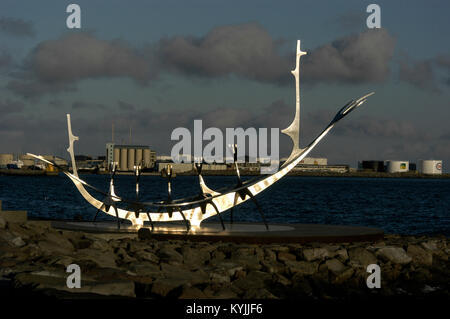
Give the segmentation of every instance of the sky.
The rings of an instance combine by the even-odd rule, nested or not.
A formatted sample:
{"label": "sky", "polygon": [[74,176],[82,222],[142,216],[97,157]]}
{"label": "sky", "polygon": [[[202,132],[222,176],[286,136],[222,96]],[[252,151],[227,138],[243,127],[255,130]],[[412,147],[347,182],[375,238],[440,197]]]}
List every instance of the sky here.
{"label": "sky", "polygon": [[[408,160],[415,163],[420,159],[442,159],[444,172],[449,172],[450,158],[450,43],[448,38],[450,3],[446,1],[376,1],[381,9],[381,29],[368,29],[366,7],[374,1],[272,1],[259,0],[239,1],[230,0],[149,1],[41,1],[3,0],[0,5],[0,153],[24,153],[53,154],[67,158],[66,114],[71,113],[74,134],[80,137],[75,153],[96,156],[105,154],[105,144],[112,141],[112,126],[114,122],[114,142],[148,145],[160,155],[168,155],[176,141],[170,141],[171,132],[178,127],[192,128],[194,119],[203,119],[203,127],[287,128],[295,113],[295,85],[290,70],[294,69],[296,40],[301,40],[301,48],[308,53],[301,58],[301,145],[305,146],[323,129],[346,102],[370,92],[376,92],[363,106],[343,120],[312,152],[311,156],[327,157],[329,164],[348,164],[355,168],[359,160]],[[81,29],[68,29],[66,8],[72,2],[81,7]],[[292,145],[288,137],[280,136],[280,156],[288,156]]]}

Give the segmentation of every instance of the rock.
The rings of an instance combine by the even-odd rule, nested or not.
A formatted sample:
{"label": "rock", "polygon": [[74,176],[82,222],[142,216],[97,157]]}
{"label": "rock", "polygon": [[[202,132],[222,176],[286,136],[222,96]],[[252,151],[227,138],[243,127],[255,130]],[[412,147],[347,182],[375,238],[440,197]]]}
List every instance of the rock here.
{"label": "rock", "polygon": [[151,290],[151,293],[162,297],[166,297],[172,292],[176,289],[179,288],[184,285],[188,283],[186,279],[178,278],[158,278],[153,282]]}
{"label": "rock", "polygon": [[116,260],[115,259],[115,255],[111,252],[99,252],[97,249],[90,248],[80,250],[75,254],[74,258],[74,262],[81,265],[82,262],[87,262],[87,265],[95,265],[102,268],[117,268]]}
{"label": "rock", "polygon": [[190,247],[186,246],[185,246],[181,248],[181,255],[182,253],[184,263],[188,265],[200,266],[205,264],[206,262],[210,260],[211,257],[209,251],[204,249],[194,249]]}
{"label": "rock", "polygon": [[438,250],[437,243],[435,240],[430,240],[426,242],[423,242],[421,243],[422,247],[428,250],[435,251],[437,251]]}
{"label": "rock", "polygon": [[7,223],[5,219],[1,216],[0,217],[0,229],[6,229],[7,225]]}
{"label": "rock", "polygon": [[238,297],[238,296],[235,291],[234,291],[229,287],[223,287],[216,292],[212,294],[209,295],[208,298],[217,299],[237,299]]}
{"label": "rock", "polygon": [[125,249],[121,248],[120,248],[115,252],[118,257],[120,257],[122,263],[128,264],[133,262],[137,260],[136,259],[132,257],[130,257],[127,253]]}
{"label": "rock", "polygon": [[273,250],[266,248],[264,250],[264,259],[269,261],[271,262],[275,262],[277,260],[277,256],[275,252]]}
{"label": "rock", "polygon": [[237,257],[232,257],[230,261],[235,264],[237,264],[241,266],[250,271],[253,270],[260,270],[262,267],[258,258],[256,255],[250,255],[244,256],[246,255],[242,255]]}
{"label": "rock", "polygon": [[39,241],[38,246],[42,251],[44,255],[52,255],[56,254],[65,255],[70,255],[74,250],[73,245],[66,239],[61,236],[59,236],[52,234],[48,234],[45,241]]}
{"label": "rock", "polygon": [[304,249],[303,252],[304,259],[307,261],[322,260],[328,257],[330,257],[330,254],[328,250],[324,248],[312,248],[310,249]]}
{"label": "rock", "polygon": [[334,280],[335,283],[337,284],[341,284],[347,281],[353,276],[354,272],[354,271],[352,268],[346,267],[347,268],[338,275],[336,277]]}
{"label": "rock", "polygon": [[347,269],[348,268],[337,259],[330,259],[325,262],[325,264],[327,268],[333,275],[337,276]]}
{"label": "rock", "polygon": [[229,276],[234,276],[237,271],[241,271],[245,268],[244,267],[236,263],[228,261],[218,261],[220,262],[216,262],[212,263],[212,265],[221,271],[225,273]]}
{"label": "rock", "polygon": [[138,276],[142,276],[147,277],[147,276],[155,278],[160,277],[162,277],[162,272],[159,265],[156,265],[152,263],[148,262],[136,262],[131,265],[131,270]]}
{"label": "rock", "polygon": [[185,268],[165,263],[161,263],[161,269],[163,274],[165,278],[174,279],[182,279],[193,286],[201,284],[208,284],[210,281],[210,274],[208,274],[203,270],[191,271]]}
{"label": "rock", "polygon": [[383,247],[378,250],[376,254],[378,256],[384,260],[389,261],[395,264],[407,264],[411,262],[412,258],[406,254],[406,252],[402,249],[404,248],[396,247]]}
{"label": "rock", "polygon": [[316,262],[295,261],[285,261],[286,265],[288,268],[290,273],[293,274],[299,273],[303,275],[312,275],[318,271],[318,263]]}
{"label": "rock", "polygon": [[291,281],[282,275],[277,273],[276,272],[273,276],[273,280],[274,282],[279,284],[283,286],[289,286],[293,283]]}
{"label": "rock", "polygon": [[223,272],[211,272],[210,275],[210,282],[213,284],[225,284],[230,283],[230,277],[227,273]]}
{"label": "rock", "polygon": [[212,252],[211,253],[211,259],[216,260],[222,260],[226,258],[226,256],[222,251],[216,250]]}
{"label": "rock", "polygon": [[154,254],[154,253],[147,251],[143,250],[145,251],[140,251],[136,252],[136,255],[139,259],[152,262],[153,263],[158,264],[160,260],[159,257]]}
{"label": "rock", "polygon": [[184,285],[183,288],[181,295],[180,294],[179,299],[205,299],[207,298],[204,292],[199,289],[200,288],[193,287],[189,285]]}
{"label": "rock", "polygon": [[294,261],[296,260],[296,256],[290,253],[286,252],[279,252],[278,255],[278,260],[283,262],[286,261]]}
{"label": "rock", "polygon": [[377,259],[374,254],[361,247],[356,247],[348,250],[348,254],[350,259],[350,263],[349,261],[350,266],[362,267],[362,268],[366,269],[368,265],[373,264],[377,264]]}
{"label": "rock", "polygon": [[101,251],[107,251],[112,252],[113,248],[109,245],[108,241],[105,240],[100,238],[93,238],[91,246],[89,248]]}
{"label": "rock", "polygon": [[243,299],[279,299],[266,289],[264,288],[260,289],[251,289],[245,292]]}
{"label": "rock", "polygon": [[265,272],[272,273],[284,273],[286,270],[287,266],[279,262],[275,261],[272,261],[265,260],[261,261],[261,263],[262,268],[260,269]]}
{"label": "rock", "polygon": [[420,265],[431,266],[433,261],[433,255],[432,253],[417,245],[413,245],[409,244],[407,249],[407,253],[412,259],[414,263]]}
{"label": "rock", "polygon": [[258,271],[250,271],[247,275],[246,277],[235,280],[232,284],[237,287],[245,291],[249,290],[250,289],[261,289],[268,285],[266,284],[272,280],[272,276],[269,274],[264,272]]}
{"label": "rock", "polygon": [[182,264],[183,262],[183,256],[174,249],[169,247],[164,247],[159,250],[157,254],[161,261],[162,262],[164,262],[174,264]]}
{"label": "rock", "polygon": [[347,262],[347,261],[349,258],[349,256],[347,251],[344,247],[343,249],[339,249],[336,251],[336,255],[337,259],[343,263]]}
{"label": "rock", "polygon": [[102,283],[98,283],[87,285],[82,285],[80,289],[71,289],[67,288],[64,290],[77,293],[91,293],[100,295],[113,296],[129,297],[133,298],[136,297],[135,292],[135,286],[134,282],[130,281],[117,281],[115,282]]}
{"label": "rock", "polygon": [[15,238],[11,240],[11,242],[14,246],[18,247],[22,247],[26,245],[26,244],[21,237],[15,237]]}
{"label": "rock", "polygon": [[152,239],[152,234],[150,230],[151,229],[145,228],[140,228],[138,231],[138,238],[141,240],[148,240]]}

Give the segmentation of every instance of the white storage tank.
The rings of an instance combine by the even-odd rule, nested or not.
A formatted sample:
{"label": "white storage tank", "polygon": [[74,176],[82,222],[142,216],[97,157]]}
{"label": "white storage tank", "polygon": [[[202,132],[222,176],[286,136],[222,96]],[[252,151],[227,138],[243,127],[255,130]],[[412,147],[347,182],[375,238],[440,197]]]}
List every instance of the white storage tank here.
{"label": "white storage tank", "polygon": [[408,172],[409,170],[409,161],[403,161],[389,160],[391,161],[387,161],[387,172],[390,173],[397,173]]}
{"label": "white storage tank", "polygon": [[135,159],[136,165],[142,165],[143,155],[143,149],[141,148],[137,148],[136,151],[136,155]]}
{"label": "white storage tank", "polygon": [[442,174],[442,160],[420,160],[419,163],[419,172],[423,174],[434,174],[432,175]]}
{"label": "white storage tank", "polygon": [[127,163],[127,148],[121,148],[120,151],[120,164],[119,162],[120,170],[123,171],[127,171],[128,168]]}
{"label": "white storage tank", "polygon": [[130,171],[134,171],[135,159],[135,149],[133,148],[129,148],[128,151],[128,170]]}
{"label": "white storage tank", "polygon": [[120,161],[120,148],[114,148],[113,162],[117,163],[116,165],[116,169],[119,169],[120,166],[118,164]]}
{"label": "white storage tank", "polygon": [[144,149],[143,153],[144,163],[143,167],[146,168],[150,168],[151,161],[150,154],[150,149]]}

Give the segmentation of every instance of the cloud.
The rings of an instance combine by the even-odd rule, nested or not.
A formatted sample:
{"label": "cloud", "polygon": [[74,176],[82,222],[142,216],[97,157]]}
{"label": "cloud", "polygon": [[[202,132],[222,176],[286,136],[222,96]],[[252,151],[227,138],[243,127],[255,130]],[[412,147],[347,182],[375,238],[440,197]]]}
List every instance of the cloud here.
{"label": "cloud", "polygon": [[125,43],[118,41],[107,41],[98,39],[91,34],[85,33],[69,33],[55,40],[42,41],[31,53],[24,64],[22,73],[19,78],[10,82],[8,87],[16,93],[25,97],[34,97],[48,93],[73,90],[76,82],[85,79],[108,77],[128,77],[141,84],[146,84],[153,76],[150,71],[150,64],[147,58],[141,55]]}
{"label": "cloud", "polygon": [[446,85],[450,86],[450,55],[438,55],[432,58],[422,60],[414,61],[406,54],[403,54],[403,58],[399,62],[400,67],[399,72],[399,76],[400,80],[404,81],[416,87],[433,92],[438,93],[442,93],[440,82],[437,78],[436,72],[442,71],[448,75],[441,81]]}
{"label": "cloud", "polygon": [[[177,71],[183,74],[214,78],[234,74],[248,79],[279,84],[290,83],[291,79],[290,71],[294,66],[294,53],[283,54],[281,48],[287,41],[272,38],[268,32],[258,24],[254,23],[216,27],[203,37],[177,36],[161,40],[159,44],[158,56],[168,70]],[[384,29],[366,31],[359,34],[344,37],[309,52],[303,59],[304,80],[308,82],[343,82],[350,83],[379,82],[384,81],[389,74],[389,63],[393,54],[395,43],[394,38]]]}
{"label": "cloud", "polygon": [[291,64],[285,57],[279,54],[281,40],[274,40],[266,30],[256,23],[222,26],[214,28],[203,37],[177,36],[160,40],[158,47],[159,57],[167,68],[178,71],[185,74],[209,77],[219,77],[234,74],[246,78],[266,82],[277,82],[283,79]]}
{"label": "cloud", "polygon": [[118,106],[120,110],[127,111],[131,111],[135,110],[135,106],[129,103],[128,103],[120,100],[116,103],[118,103]]}
{"label": "cloud", "polygon": [[72,109],[91,109],[89,110],[96,109],[106,109],[106,106],[102,104],[98,103],[93,103],[80,101],[76,101],[72,103]]}
{"label": "cloud", "polygon": [[425,90],[430,90],[435,92],[439,92],[438,86],[435,79],[434,72],[432,66],[433,60],[425,60],[413,62],[407,57],[400,61],[399,76],[400,80],[404,81],[412,85]]}
{"label": "cloud", "polygon": [[20,113],[25,108],[25,104],[19,101],[13,101],[9,99],[5,99],[7,100],[0,100],[0,113],[2,117],[8,114],[15,113]]}
{"label": "cloud", "polygon": [[390,72],[389,63],[393,56],[395,44],[395,39],[384,29],[373,29],[354,35],[341,38],[329,44],[324,45],[314,50],[305,57],[304,71],[305,77],[305,81],[314,82],[336,82],[357,83],[380,82],[385,81]]}
{"label": "cloud", "polygon": [[32,23],[19,19],[7,17],[2,17],[0,20],[0,31],[6,34],[15,36],[20,37],[31,37],[35,35],[35,32]]}
{"label": "cloud", "polygon": [[9,52],[5,49],[0,49],[0,69],[5,68],[11,65],[13,61],[11,56]]}

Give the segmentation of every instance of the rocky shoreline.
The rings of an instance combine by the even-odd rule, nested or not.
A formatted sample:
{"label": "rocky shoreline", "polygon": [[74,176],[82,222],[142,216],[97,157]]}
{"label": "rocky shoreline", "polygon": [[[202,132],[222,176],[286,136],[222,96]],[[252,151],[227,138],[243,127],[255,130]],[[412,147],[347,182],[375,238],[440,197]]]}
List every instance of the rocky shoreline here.
{"label": "rocky shoreline", "polygon": [[[382,241],[370,242],[327,244],[272,244],[256,245],[233,243],[215,243],[174,240],[160,241],[135,234],[96,234],[53,229],[47,221],[29,221],[22,223],[7,222],[0,215],[0,296],[47,296],[61,298],[147,298],[232,299],[321,299],[344,300],[377,296],[384,297],[450,297],[450,286],[449,239],[443,236],[427,237],[388,235]],[[381,288],[369,289],[365,282],[369,274],[366,269],[368,264],[378,264],[381,269]],[[78,264],[81,270],[81,288],[68,288],[66,284],[67,276],[66,267],[70,264]]]}

